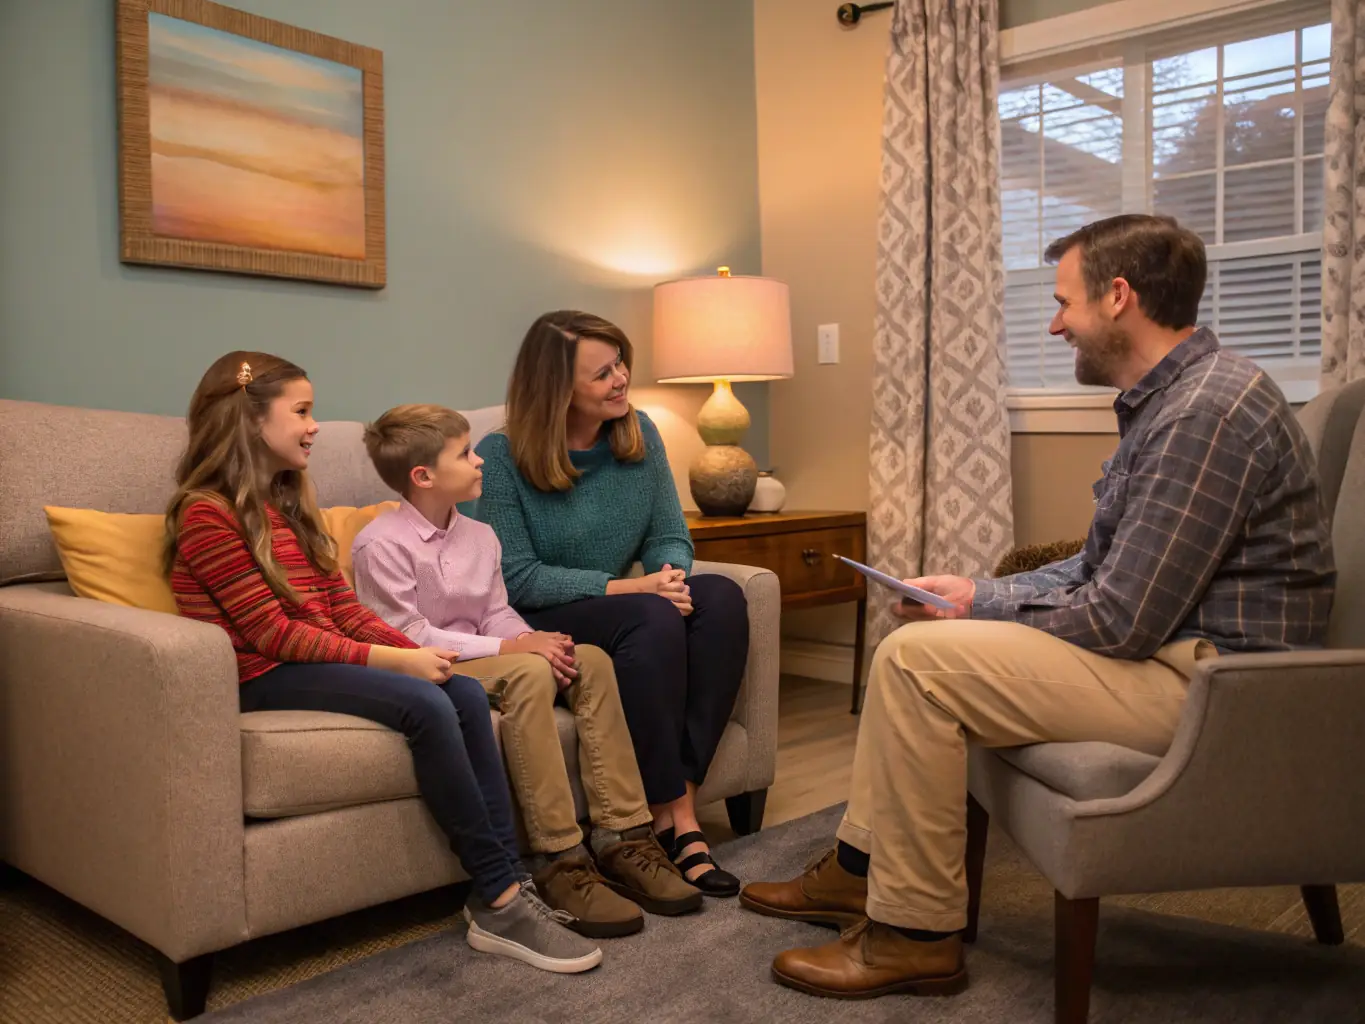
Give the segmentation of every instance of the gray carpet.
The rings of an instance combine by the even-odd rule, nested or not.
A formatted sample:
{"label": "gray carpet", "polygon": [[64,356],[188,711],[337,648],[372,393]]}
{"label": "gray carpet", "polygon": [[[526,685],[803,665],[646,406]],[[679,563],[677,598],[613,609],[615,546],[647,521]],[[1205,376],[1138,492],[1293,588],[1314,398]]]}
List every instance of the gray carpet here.
{"label": "gray carpet", "polygon": [[[772,955],[787,947],[828,941],[831,931],[761,918],[742,911],[735,901],[708,901],[704,913],[681,919],[648,918],[643,934],[604,943],[605,963],[586,975],[564,978],[473,952],[464,942],[463,927],[375,956],[283,990],[257,997],[201,1018],[204,1024],[435,1024],[439,1022],[487,1022],[604,1024],[623,1021],[712,1022],[953,1022],[957,1024],[1042,1024],[1052,1021],[1052,893],[999,832],[991,839],[979,942],[968,951],[971,986],[965,994],[945,999],[888,998],[860,1003],[836,1003],[792,992],[772,984],[768,970]],[[1362,1024],[1365,1020],[1365,949],[1356,944],[1326,949],[1299,935],[1253,930],[1177,915],[1204,909],[1213,920],[1260,917],[1269,924],[1285,921],[1292,893],[1242,891],[1250,909],[1228,908],[1235,894],[1195,894],[1186,904],[1149,896],[1165,913],[1104,903],[1091,1017],[1094,1024],[1252,1024]],[[716,854],[725,866],[746,879],[790,877],[831,840],[840,810],[832,808],[723,846]]]}

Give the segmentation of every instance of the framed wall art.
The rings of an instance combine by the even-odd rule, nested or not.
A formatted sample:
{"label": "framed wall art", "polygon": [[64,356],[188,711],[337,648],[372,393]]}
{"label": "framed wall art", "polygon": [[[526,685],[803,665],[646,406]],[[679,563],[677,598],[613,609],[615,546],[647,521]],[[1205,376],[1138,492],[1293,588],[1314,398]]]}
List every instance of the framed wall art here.
{"label": "framed wall art", "polygon": [[128,262],[310,280],[379,289],[386,284],[383,81],[381,52],[203,0],[117,0],[117,22],[121,260]]}

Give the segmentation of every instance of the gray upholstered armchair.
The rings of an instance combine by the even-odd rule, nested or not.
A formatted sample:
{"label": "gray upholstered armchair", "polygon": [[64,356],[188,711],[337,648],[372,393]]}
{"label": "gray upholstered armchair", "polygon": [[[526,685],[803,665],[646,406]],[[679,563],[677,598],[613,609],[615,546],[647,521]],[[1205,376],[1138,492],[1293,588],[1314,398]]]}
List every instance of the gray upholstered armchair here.
{"label": "gray upholstered armchair", "polygon": [[1100,896],[1243,886],[1299,885],[1318,941],[1333,944],[1344,941],[1335,884],[1365,880],[1365,502],[1365,380],[1322,394],[1299,414],[1318,458],[1325,504],[1331,513],[1339,579],[1327,651],[1227,656],[1202,663],[1191,682],[1187,704],[1169,751],[1161,758],[1105,743],[1059,743],[995,750],[973,747],[970,754],[967,859],[970,898],[968,940],[975,938],[988,824],[992,821],[1006,832],[1056,889],[1056,1020],[1061,1024],[1087,1021]]}

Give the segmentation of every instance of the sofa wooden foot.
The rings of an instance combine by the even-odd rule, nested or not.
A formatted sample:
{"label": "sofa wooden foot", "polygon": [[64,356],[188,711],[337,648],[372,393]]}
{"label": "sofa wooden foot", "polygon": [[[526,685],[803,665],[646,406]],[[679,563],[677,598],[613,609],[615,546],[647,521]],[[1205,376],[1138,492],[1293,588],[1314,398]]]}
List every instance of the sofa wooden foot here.
{"label": "sofa wooden foot", "polygon": [[765,788],[726,798],[726,805],[729,821],[734,832],[738,835],[748,835],[761,830],[768,790]]}
{"label": "sofa wooden foot", "polygon": [[1316,938],[1319,943],[1329,945],[1338,945],[1344,943],[1344,932],[1340,912],[1337,892],[1335,885],[1306,885],[1300,887],[1303,902],[1307,911]]}
{"label": "sofa wooden foot", "polygon": [[205,954],[180,963],[174,962],[159,951],[155,952],[169,1013],[174,1020],[183,1021],[200,1015],[205,1012],[210,984],[213,954]]}

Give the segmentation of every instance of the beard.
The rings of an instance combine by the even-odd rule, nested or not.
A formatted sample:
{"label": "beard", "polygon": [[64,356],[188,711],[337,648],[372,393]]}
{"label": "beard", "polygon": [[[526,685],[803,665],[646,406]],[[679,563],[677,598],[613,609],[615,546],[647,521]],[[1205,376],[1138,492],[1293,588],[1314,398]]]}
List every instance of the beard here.
{"label": "beard", "polygon": [[1131,338],[1116,324],[1108,323],[1085,335],[1073,334],[1072,339],[1076,345],[1074,373],[1077,381],[1080,385],[1115,387],[1114,380],[1121,365],[1126,361],[1132,350]]}

